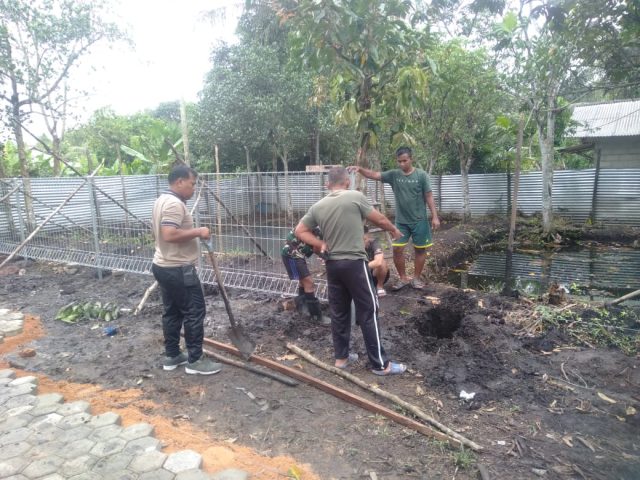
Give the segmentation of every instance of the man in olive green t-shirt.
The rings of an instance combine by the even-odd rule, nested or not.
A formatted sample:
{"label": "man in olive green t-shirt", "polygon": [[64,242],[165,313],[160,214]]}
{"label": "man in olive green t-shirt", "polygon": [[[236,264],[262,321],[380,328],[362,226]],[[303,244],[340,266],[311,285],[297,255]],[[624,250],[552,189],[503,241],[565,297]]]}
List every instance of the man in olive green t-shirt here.
{"label": "man in olive green t-shirt", "polygon": [[[399,168],[386,171],[381,173],[355,166],[349,167],[349,172],[356,172],[367,178],[390,184],[395,197],[396,213],[395,224],[402,233],[402,237],[393,241],[393,259],[399,278],[397,282],[391,286],[391,290],[399,290],[409,284],[416,289],[422,289],[424,284],[421,278],[426,259],[426,249],[432,245],[431,232],[425,205],[428,205],[431,215],[431,225],[434,230],[440,227],[440,223],[427,173],[423,170],[413,166],[412,153],[410,147],[401,147],[396,150],[396,158]],[[404,249],[411,238],[413,242],[415,254],[414,277],[410,279],[406,272]]]}
{"label": "man in olive green t-shirt", "polygon": [[[312,206],[296,227],[295,234],[298,239],[314,248],[315,253],[327,256],[326,265],[333,342],[336,367],[344,369],[358,359],[357,354],[349,352],[351,327],[350,309],[352,300],[355,306],[356,322],[361,328],[369,361],[373,368],[372,372],[378,375],[402,374],[407,367],[400,363],[389,361],[381,343],[377,296],[370,280],[363,235],[363,223],[366,219],[387,231],[396,239],[403,235],[386,217],[374,209],[362,193],[348,189],[350,182],[347,170],[342,167],[335,167],[330,170],[328,177],[329,194]],[[316,237],[312,232],[318,226],[322,232],[323,240]]]}

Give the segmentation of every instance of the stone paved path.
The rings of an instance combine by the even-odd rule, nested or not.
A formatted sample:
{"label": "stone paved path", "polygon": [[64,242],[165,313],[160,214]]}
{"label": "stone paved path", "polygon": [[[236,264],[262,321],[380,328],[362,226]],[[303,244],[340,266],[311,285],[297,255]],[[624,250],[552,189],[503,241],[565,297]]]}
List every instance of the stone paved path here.
{"label": "stone paved path", "polygon": [[[109,412],[94,416],[90,412],[90,404],[84,401],[64,402],[60,393],[37,395],[37,378],[33,376],[16,377],[14,370],[0,370],[0,479],[9,480],[248,480],[250,475],[242,470],[228,469],[209,475],[201,470],[202,456],[191,449],[168,454],[162,453],[160,441],[153,436],[154,426],[144,423],[122,427],[119,415]],[[22,334],[24,314],[0,307],[0,344],[7,337]]]}

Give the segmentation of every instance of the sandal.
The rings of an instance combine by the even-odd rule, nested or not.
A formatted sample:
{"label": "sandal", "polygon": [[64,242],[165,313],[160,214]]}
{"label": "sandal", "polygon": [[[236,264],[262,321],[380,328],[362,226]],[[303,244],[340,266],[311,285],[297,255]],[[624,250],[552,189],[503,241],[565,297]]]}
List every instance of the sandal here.
{"label": "sandal", "polygon": [[423,282],[418,279],[414,278],[415,279],[412,279],[410,283],[412,288],[417,289],[419,290],[424,289],[425,285]]}
{"label": "sandal", "polygon": [[383,288],[378,288],[377,291],[377,295],[378,297],[382,297],[386,296],[387,293],[385,289]]}
{"label": "sandal", "polygon": [[359,357],[357,353],[349,353],[348,357],[343,365],[339,366],[334,366],[339,369],[344,370],[351,366],[356,362],[358,361]]}
{"label": "sandal", "polygon": [[372,373],[381,376],[398,375],[404,373],[407,369],[406,365],[390,361],[386,369],[378,370],[372,370]]}
{"label": "sandal", "polygon": [[400,279],[392,285],[390,286],[391,291],[398,291],[402,289],[408,285],[409,283],[410,282],[405,282]]}

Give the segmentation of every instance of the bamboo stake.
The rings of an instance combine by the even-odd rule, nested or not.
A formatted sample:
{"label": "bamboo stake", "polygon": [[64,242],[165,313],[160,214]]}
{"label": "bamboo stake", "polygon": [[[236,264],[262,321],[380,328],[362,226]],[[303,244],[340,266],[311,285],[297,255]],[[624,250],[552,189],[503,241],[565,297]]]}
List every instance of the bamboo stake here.
{"label": "bamboo stake", "polygon": [[100,163],[96,169],[87,177],[83,181],[80,186],[76,189],[52,212],[45,219],[26,239],[17,246],[14,250],[0,265],[1,268],[12,259],[13,259],[20,250],[41,230],[43,226],[47,224],[55,214],[63,208],[84,186],[102,167],[104,163]]}
{"label": "bamboo stake", "polygon": [[287,348],[313,364],[328,371],[336,374],[377,395],[392,401],[403,408],[410,412],[464,445],[476,451],[482,451],[483,447],[456,432],[424,412],[416,406],[407,402],[396,395],[388,392],[374,385],[365,382],[359,378],[343,370],[325,363],[314,357],[313,355],[291,343],[287,343]]}
{"label": "bamboo stake", "polygon": [[224,356],[207,349],[203,349],[203,352],[208,356],[227,364],[261,375],[271,378],[288,386],[296,386],[300,383],[288,377],[266,370],[259,369],[249,364],[230,359]]}
{"label": "bamboo stake", "polygon": [[609,305],[615,305],[624,301],[634,298],[639,295],[640,295],[640,289],[639,289],[635,291],[627,294],[610,302]]}
{"label": "bamboo stake", "polygon": [[[4,202],[5,200],[20,188],[19,185],[16,185],[13,189],[0,199],[0,203]],[[5,182],[3,181],[3,183],[7,183]]]}
{"label": "bamboo stake", "polygon": [[[222,240],[222,221],[219,208],[216,211],[216,223],[218,235],[217,247],[220,252],[224,252],[224,244]],[[217,175],[216,178],[216,186],[218,197],[220,196],[220,167],[218,150],[218,146],[216,143],[214,146],[216,170]]]}
{"label": "bamboo stake", "polygon": [[[456,447],[460,447],[461,443],[457,440],[447,435],[413,419],[392,410],[388,408],[314,377],[295,368],[289,367],[273,360],[255,355],[251,355],[251,361],[259,365],[262,365],[301,381],[343,400],[360,407],[368,411],[384,416],[397,423],[425,435],[451,444]],[[241,356],[239,350],[230,345],[213,340],[205,337],[203,341],[204,344],[213,346],[226,352]]]}

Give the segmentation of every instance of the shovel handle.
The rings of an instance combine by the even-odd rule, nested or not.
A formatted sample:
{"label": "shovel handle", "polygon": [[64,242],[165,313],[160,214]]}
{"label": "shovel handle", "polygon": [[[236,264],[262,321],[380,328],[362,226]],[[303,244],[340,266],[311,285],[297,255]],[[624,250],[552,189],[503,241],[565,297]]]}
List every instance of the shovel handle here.
{"label": "shovel handle", "polygon": [[214,270],[215,277],[222,297],[224,302],[225,306],[232,328],[236,329],[236,324],[235,319],[233,315],[230,302],[228,297],[222,280],[222,276],[220,271],[218,265],[215,255],[212,250],[210,246],[207,242],[202,242],[207,250],[210,261]]}

